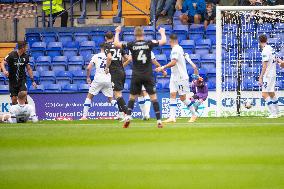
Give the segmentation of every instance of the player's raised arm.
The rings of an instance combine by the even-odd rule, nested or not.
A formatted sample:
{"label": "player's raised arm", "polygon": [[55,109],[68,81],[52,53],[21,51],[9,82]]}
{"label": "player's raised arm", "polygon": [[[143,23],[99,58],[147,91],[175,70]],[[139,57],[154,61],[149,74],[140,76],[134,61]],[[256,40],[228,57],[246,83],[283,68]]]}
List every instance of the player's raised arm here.
{"label": "player's raised arm", "polygon": [[194,69],[194,73],[195,75],[199,75],[199,72],[197,67],[195,63],[194,64],[190,58],[188,53],[185,53],[184,56],[186,60],[192,67]]}
{"label": "player's raised arm", "polygon": [[165,29],[164,28],[160,28],[159,30],[160,36],[161,34],[161,38],[162,39],[158,40],[160,46],[165,45],[167,41],[166,36]]}
{"label": "player's raised arm", "polygon": [[121,26],[119,26],[115,29],[115,33],[114,44],[117,48],[122,48],[122,44],[119,39],[119,37],[121,30]]}

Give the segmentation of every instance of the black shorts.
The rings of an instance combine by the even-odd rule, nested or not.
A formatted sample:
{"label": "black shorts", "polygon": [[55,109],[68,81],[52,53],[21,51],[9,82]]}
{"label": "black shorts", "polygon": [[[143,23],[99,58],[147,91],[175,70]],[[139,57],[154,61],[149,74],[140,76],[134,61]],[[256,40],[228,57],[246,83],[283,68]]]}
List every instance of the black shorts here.
{"label": "black shorts", "polygon": [[125,79],[125,74],[124,70],[117,70],[110,72],[111,74],[111,80],[113,84],[113,90],[116,91],[122,91],[124,89]]}
{"label": "black shorts", "polygon": [[9,87],[10,97],[17,96],[19,95],[17,94],[21,91],[27,91],[26,79],[25,81],[25,79],[18,82],[19,83],[13,82],[9,82]]}
{"label": "black shorts", "polygon": [[140,95],[142,91],[142,86],[143,84],[145,88],[147,93],[150,95],[152,95],[156,93],[156,89],[155,82],[154,78],[151,76],[133,76],[131,82],[130,90],[130,94],[135,95]]}

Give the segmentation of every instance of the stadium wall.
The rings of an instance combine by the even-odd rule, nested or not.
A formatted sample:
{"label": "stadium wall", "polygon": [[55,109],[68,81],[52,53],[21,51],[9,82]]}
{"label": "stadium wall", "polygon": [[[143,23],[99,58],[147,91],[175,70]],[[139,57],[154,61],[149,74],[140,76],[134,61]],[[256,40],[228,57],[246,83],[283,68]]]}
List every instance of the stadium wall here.
{"label": "stadium wall", "polygon": [[[82,115],[83,104],[86,97],[86,93],[66,93],[60,94],[30,94],[28,98],[28,102],[36,107],[36,111],[40,120],[52,120],[57,117],[71,117],[74,119],[79,119]],[[109,119],[115,117],[117,112],[116,108],[107,102],[107,98],[102,94],[95,96],[90,111],[90,119]],[[268,114],[268,112],[265,106],[265,102],[261,97],[261,93],[258,91],[247,91],[242,95],[252,99],[253,107],[248,110],[242,107],[242,116],[264,116]],[[204,104],[198,108],[199,116],[204,117],[216,117],[216,91],[210,91],[208,99],[204,103]],[[236,109],[235,105],[236,93],[233,91],[228,91],[226,96],[222,100],[221,111],[221,115],[225,117],[230,116],[236,116]],[[163,118],[167,118],[169,111],[169,94],[161,91],[158,94],[160,104]],[[9,112],[10,104],[11,103],[9,95],[0,95],[0,114],[7,113]],[[189,117],[190,113],[180,100],[178,100],[178,106],[177,117]],[[279,106],[282,114],[284,111],[284,91],[278,91],[277,94],[279,98]],[[137,102],[133,112],[133,118],[141,118],[141,112]],[[129,93],[124,93],[124,98],[128,100]],[[154,113],[151,108],[151,117],[154,118]],[[246,99],[242,99],[244,102]]]}

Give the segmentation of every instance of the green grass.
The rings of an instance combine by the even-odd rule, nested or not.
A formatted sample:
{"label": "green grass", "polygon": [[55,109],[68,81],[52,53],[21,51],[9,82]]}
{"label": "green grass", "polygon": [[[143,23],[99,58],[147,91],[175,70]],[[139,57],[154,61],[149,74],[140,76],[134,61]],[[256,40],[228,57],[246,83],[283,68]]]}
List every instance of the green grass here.
{"label": "green grass", "polygon": [[261,118],[201,118],[194,124],[188,124],[185,119],[180,119],[177,124],[169,124],[163,129],[155,129],[155,121],[142,122],[137,120],[133,121],[130,129],[122,129],[121,124],[116,121],[99,120],[91,121],[56,122],[52,121],[35,124],[0,125],[0,189],[19,189],[23,188],[34,189],[67,189],[103,188],[108,189],[119,188],[124,189],[141,188],[150,189],[154,188],[169,189],[177,189],[181,188],[196,189],[284,189],[284,118],[272,120]]}

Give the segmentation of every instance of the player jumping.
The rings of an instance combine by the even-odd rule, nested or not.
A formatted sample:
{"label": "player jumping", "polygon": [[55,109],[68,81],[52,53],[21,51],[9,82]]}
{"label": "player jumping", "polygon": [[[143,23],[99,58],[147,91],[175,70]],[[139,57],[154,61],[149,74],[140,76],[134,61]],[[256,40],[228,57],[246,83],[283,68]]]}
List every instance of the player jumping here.
{"label": "player jumping", "polygon": [[[18,50],[17,51],[13,51],[7,55],[1,64],[1,68],[3,72],[9,79],[9,90],[13,105],[17,104],[17,97],[19,92],[23,91],[27,91],[26,78],[26,76],[25,67],[32,81],[32,85],[35,87],[37,86],[34,80],[31,66],[29,64],[29,56],[26,54],[26,50],[27,46],[26,42],[18,42],[17,46]],[[6,69],[4,64],[8,64],[8,72]]]}
{"label": "player jumping", "polygon": [[123,128],[128,128],[130,123],[131,115],[132,111],[134,107],[135,100],[137,96],[141,94],[143,84],[147,92],[150,96],[151,101],[153,105],[157,120],[158,128],[163,128],[161,120],[160,109],[156,93],[155,81],[153,75],[151,56],[151,52],[153,48],[159,45],[164,45],[166,42],[165,28],[162,28],[158,31],[161,35],[161,40],[157,41],[156,40],[144,41],[144,30],[140,27],[136,27],[134,33],[136,39],[135,41],[122,44],[119,40],[119,35],[121,31],[121,27],[119,25],[116,29],[115,40],[114,45],[120,48],[125,48],[129,49],[132,55],[133,63],[133,69],[130,90],[130,95],[128,105],[128,109],[126,118],[124,124]]}
{"label": "player jumping", "polygon": [[270,115],[268,118],[277,118],[279,113],[278,103],[278,99],[275,94],[276,73],[275,50],[274,52],[274,50],[271,46],[267,44],[267,36],[265,35],[261,35],[260,34],[259,39],[260,46],[262,50],[262,69],[261,73],[259,77],[259,85],[262,86],[262,97],[265,99]]}
{"label": "player jumping", "polygon": [[189,86],[189,78],[186,67],[186,61],[184,55],[184,51],[182,47],[178,44],[178,39],[176,34],[171,34],[170,37],[170,44],[172,48],[171,55],[170,54],[171,62],[167,64],[164,66],[157,68],[156,71],[163,71],[164,69],[171,68],[170,87],[170,117],[166,120],[163,122],[167,123],[172,122],[176,122],[176,111],[177,103],[176,99],[177,93],[179,94],[181,102],[182,101],[189,109],[191,105],[191,101],[187,98],[187,93],[188,95],[190,91]]}
{"label": "player jumping", "polygon": [[0,122],[13,123],[26,123],[31,117],[32,122],[38,122],[38,119],[35,113],[35,111],[34,107],[28,104],[26,104],[27,94],[27,92],[26,91],[22,91],[20,92],[19,92],[17,97],[18,103],[19,104],[13,105],[11,106],[9,114],[1,115],[0,116]]}
{"label": "player jumping", "polygon": [[105,49],[106,56],[107,54],[108,61],[110,64],[106,66],[109,70],[110,75],[111,73],[111,80],[113,84],[114,97],[115,97],[117,102],[119,111],[118,118],[119,119],[123,119],[125,114],[127,113],[127,109],[126,104],[122,96],[122,90],[124,89],[125,77],[125,73],[123,65],[123,61],[122,59],[123,57],[126,62],[127,60],[127,55],[125,51],[114,46],[113,41],[114,41],[114,37],[113,33],[110,31],[105,34],[106,43],[105,44],[106,48]]}
{"label": "player jumping", "polygon": [[[107,58],[105,52],[105,46],[106,45],[102,44],[100,46],[101,52],[93,56],[87,68],[87,83],[91,85],[86,99],[84,104],[83,113],[83,117],[79,120],[87,120],[88,112],[91,106],[91,104],[93,97],[97,95],[100,91],[106,96],[111,104],[115,106],[116,102],[115,100],[112,100],[113,95],[113,91],[112,86],[111,77],[110,73],[106,73]],[[96,73],[94,77],[94,80],[92,82],[90,76],[93,64],[96,68]]]}

